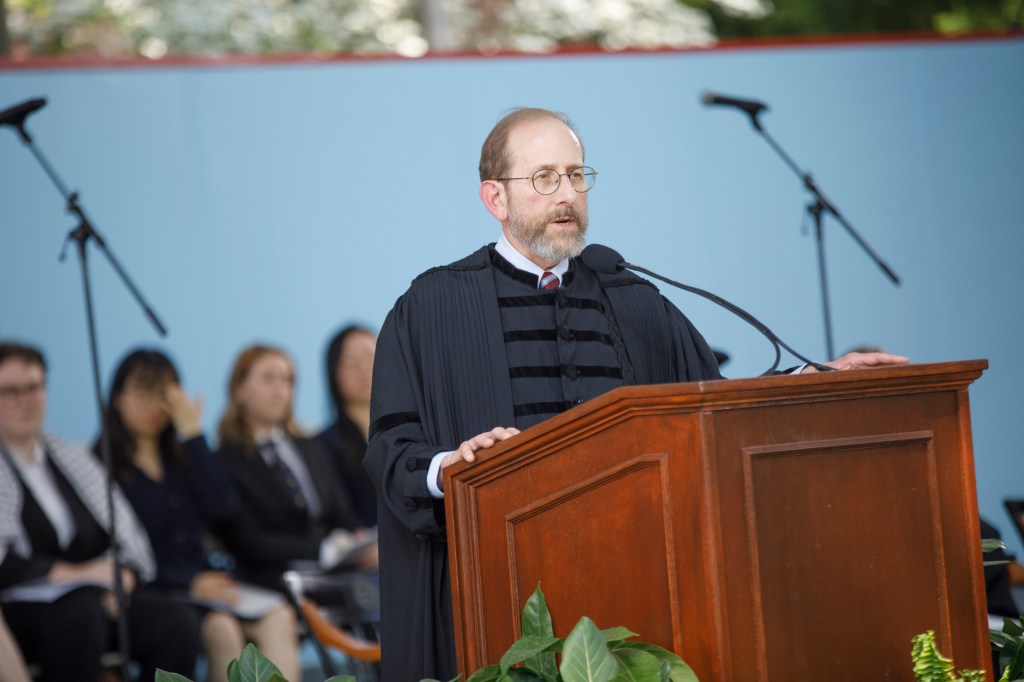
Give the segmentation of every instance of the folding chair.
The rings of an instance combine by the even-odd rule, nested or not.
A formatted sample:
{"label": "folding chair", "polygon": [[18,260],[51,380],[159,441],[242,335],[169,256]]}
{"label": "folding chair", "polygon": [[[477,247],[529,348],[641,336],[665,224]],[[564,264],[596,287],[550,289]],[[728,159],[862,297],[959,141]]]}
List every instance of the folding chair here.
{"label": "folding chair", "polygon": [[379,630],[380,612],[379,577],[378,572],[356,571],[337,574],[306,570],[288,570],[283,577],[291,601],[318,650],[325,675],[335,675],[334,666],[324,648],[328,647],[345,653],[352,673],[361,680],[380,680],[379,666],[380,658]]}

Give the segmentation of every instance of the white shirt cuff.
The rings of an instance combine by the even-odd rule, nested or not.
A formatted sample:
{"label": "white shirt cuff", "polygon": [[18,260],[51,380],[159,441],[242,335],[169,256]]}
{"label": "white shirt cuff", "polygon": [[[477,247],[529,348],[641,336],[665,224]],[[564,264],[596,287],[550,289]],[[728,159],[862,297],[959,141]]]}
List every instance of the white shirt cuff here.
{"label": "white shirt cuff", "polygon": [[438,474],[444,457],[445,457],[453,451],[439,452],[432,458],[427,473],[427,485],[430,496],[436,499],[444,499],[444,492],[437,486]]}

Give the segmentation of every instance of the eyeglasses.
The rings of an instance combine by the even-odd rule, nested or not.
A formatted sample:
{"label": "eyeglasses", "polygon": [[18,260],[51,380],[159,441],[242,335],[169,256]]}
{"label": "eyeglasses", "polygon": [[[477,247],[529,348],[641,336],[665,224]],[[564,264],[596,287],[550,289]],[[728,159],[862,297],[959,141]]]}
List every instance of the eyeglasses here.
{"label": "eyeglasses", "polygon": [[530,177],[521,177],[495,178],[499,181],[520,180],[531,180],[534,188],[540,195],[550,195],[558,190],[562,176],[567,177],[573,189],[578,193],[584,193],[590,190],[595,184],[597,172],[590,167],[582,166],[560,174],[555,169],[541,169],[537,171]]}
{"label": "eyeglasses", "polygon": [[25,384],[20,386],[14,385],[4,386],[0,386],[0,399],[12,401],[22,398],[34,398],[41,394],[44,388],[44,384],[39,382]]}

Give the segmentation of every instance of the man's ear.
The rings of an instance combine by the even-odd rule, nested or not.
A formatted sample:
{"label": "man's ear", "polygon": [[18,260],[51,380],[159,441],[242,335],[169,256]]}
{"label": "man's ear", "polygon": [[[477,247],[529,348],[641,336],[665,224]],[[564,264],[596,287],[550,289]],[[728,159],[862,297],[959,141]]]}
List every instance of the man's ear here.
{"label": "man's ear", "polygon": [[508,218],[507,194],[505,186],[499,181],[488,180],[482,182],[479,189],[479,195],[481,200],[489,212],[500,222],[505,222]]}

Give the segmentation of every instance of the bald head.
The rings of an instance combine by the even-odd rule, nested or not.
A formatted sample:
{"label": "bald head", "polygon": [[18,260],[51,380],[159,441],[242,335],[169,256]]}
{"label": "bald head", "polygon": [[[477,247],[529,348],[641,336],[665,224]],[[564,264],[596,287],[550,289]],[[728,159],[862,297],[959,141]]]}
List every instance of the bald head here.
{"label": "bald head", "polygon": [[482,147],[479,168],[481,182],[504,177],[512,163],[512,151],[509,142],[511,132],[523,125],[542,120],[556,120],[571,130],[579,143],[582,152],[583,144],[569,117],[563,113],[540,108],[517,108],[512,110],[498,121],[485,140]]}

